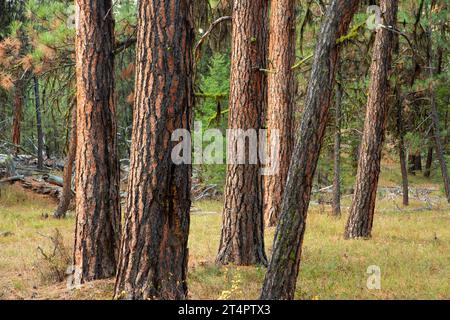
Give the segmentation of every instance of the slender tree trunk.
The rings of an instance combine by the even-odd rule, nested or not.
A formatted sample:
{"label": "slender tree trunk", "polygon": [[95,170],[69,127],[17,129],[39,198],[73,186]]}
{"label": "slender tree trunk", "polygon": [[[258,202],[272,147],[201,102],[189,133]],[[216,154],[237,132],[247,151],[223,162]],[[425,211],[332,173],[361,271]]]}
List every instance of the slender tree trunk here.
{"label": "slender tree trunk", "polygon": [[403,201],[403,205],[408,207],[409,203],[409,198],[408,177],[407,166],[405,153],[404,136],[403,111],[403,100],[400,95],[399,88],[396,88],[396,96],[397,118],[397,124],[398,146],[400,164],[402,179]]}
{"label": "slender tree trunk", "polygon": [[268,75],[268,105],[267,120],[268,138],[269,144],[271,140],[270,137],[273,131],[279,136],[279,142],[277,155],[269,155],[273,162],[275,156],[279,165],[279,171],[272,175],[265,176],[264,199],[264,213],[265,221],[267,226],[275,226],[278,220],[281,208],[282,197],[287,177],[293,145],[293,115],[295,91],[295,82],[294,71],[291,69],[295,62],[295,0],[272,0],[271,5],[270,31],[269,44],[269,63],[268,67],[271,71]]}
{"label": "slender tree trunk", "polygon": [[75,283],[115,276],[120,235],[119,171],[116,142],[116,121],[114,97],[114,20],[111,0],[77,0],[76,61],[77,95],[77,146],[75,186],[76,190],[76,222],[74,252]]}
{"label": "slender tree trunk", "polygon": [[[264,73],[259,70],[265,68],[266,58],[267,0],[246,0],[244,1],[234,1],[233,10],[233,20],[230,91],[229,129],[258,130],[262,127],[262,115],[266,105],[266,79]],[[259,164],[250,164],[249,157],[246,157],[246,164],[228,164],[226,179],[225,196],[222,231],[218,254],[216,262],[220,264],[227,264],[232,263],[240,265],[267,264],[264,248],[264,236],[262,180]],[[234,159],[238,152],[234,141],[228,140],[228,159]],[[245,152],[245,156],[250,156],[249,152]]]}
{"label": "slender tree trunk", "polygon": [[[436,155],[438,159],[440,164],[444,187],[446,196],[449,203],[450,203],[450,190],[448,172],[447,166],[444,154],[444,149],[442,145],[440,136],[439,127],[439,117],[436,102],[435,96],[434,89],[430,83],[431,105],[431,113],[433,125],[433,134],[435,142],[436,150]],[[432,67],[431,62],[429,68],[431,73],[430,77],[432,77]]]}
{"label": "slender tree trunk", "polygon": [[329,6],[319,35],[301,123],[299,135],[297,136],[283,198],[281,214],[275,236],[272,258],[267,271],[261,294],[261,299],[293,299],[300,262],[306,218],[310,199],[313,179],[318,160],[329,113],[333,88],[336,65],[339,56],[340,46],[336,44],[337,40],[346,33],[355,11],[358,7],[359,1],[355,0],[333,0]]}
{"label": "slender tree trunk", "polygon": [[[432,130],[434,138],[435,143],[436,155],[438,159],[440,164],[444,187],[446,196],[449,203],[450,203],[450,189],[448,173],[447,164],[445,159],[444,150],[441,140],[439,126],[439,115],[437,106],[436,99],[435,91],[433,85],[433,81],[430,81],[429,88],[430,95],[431,101],[431,108]],[[432,29],[429,25],[428,32],[429,41],[428,48],[428,65],[430,80],[433,80],[434,74],[432,59],[433,55],[432,48]]]}
{"label": "slender tree trunk", "polygon": [[[355,192],[345,232],[345,238],[367,238],[371,236],[377,189],[380,170],[382,149],[385,129],[389,107],[387,100],[387,92],[389,92],[389,80],[393,48],[395,39],[394,32],[381,28],[377,30],[371,68],[371,84],[370,84],[365,123],[359,159],[358,168],[355,185]],[[386,26],[395,26],[398,4],[398,0],[381,0],[381,10],[384,14],[382,23]]]}
{"label": "slender tree trunk", "polygon": [[191,113],[193,106],[192,68],[192,46],[194,38],[192,23],[192,0],[150,0],[139,2],[135,94],[130,171],[128,186],[127,211],[115,289],[115,299],[187,299],[187,293],[188,237],[190,217],[190,208],[191,164],[184,163],[176,165],[171,158],[172,150],[177,142],[171,141],[171,134],[179,128],[189,132],[191,127]]}
{"label": "slender tree trunk", "polygon": [[433,159],[433,147],[431,146],[428,147],[426,163],[425,168],[424,176],[428,178],[429,178],[431,174],[431,170]]}
{"label": "slender tree trunk", "polygon": [[33,77],[34,85],[35,102],[36,118],[37,135],[38,143],[38,159],[37,168],[42,170],[43,166],[43,143],[44,145],[43,136],[42,123],[41,118],[40,99],[39,86],[39,82],[38,78],[35,76]]}
{"label": "slender tree trunk", "polygon": [[65,218],[68,209],[72,198],[72,181],[73,165],[75,161],[76,156],[77,144],[77,119],[76,108],[74,105],[72,112],[71,127],[70,131],[69,144],[68,152],[63,174],[63,184],[62,193],[60,199],[59,204],[54,214],[54,218]]}
{"label": "slender tree trunk", "polygon": [[24,97],[23,99],[24,91],[24,85],[23,81],[19,80],[15,83],[14,104],[13,115],[12,138],[12,142],[15,146],[14,147],[14,155],[18,155],[20,151],[21,137],[21,124],[23,112],[23,105]]}
{"label": "slender tree trunk", "polygon": [[336,87],[335,104],[335,131],[334,154],[334,171],[333,190],[333,194],[332,211],[333,215],[337,217],[341,215],[341,203],[340,205],[341,197],[341,190],[340,186],[341,174],[340,176],[341,170],[340,164],[341,156],[341,127],[342,117],[341,113],[342,95],[342,88],[339,82]]}

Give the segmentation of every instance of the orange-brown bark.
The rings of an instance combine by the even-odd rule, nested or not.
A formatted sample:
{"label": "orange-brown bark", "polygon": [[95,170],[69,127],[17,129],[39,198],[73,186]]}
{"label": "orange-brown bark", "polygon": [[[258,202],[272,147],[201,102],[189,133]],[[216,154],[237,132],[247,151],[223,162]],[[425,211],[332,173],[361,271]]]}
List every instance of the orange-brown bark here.
{"label": "orange-brown bark", "polygon": [[151,0],[139,2],[134,114],[126,217],[115,290],[115,297],[119,299],[187,299],[187,277],[189,216],[190,206],[191,164],[175,164],[171,158],[172,149],[178,143],[170,140],[175,129],[190,130],[191,122],[190,115],[193,105],[192,72],[192,46],[194,38],[192,26],[192,0]]}
{"label": "orange-brown bark", "polygon": [[[375,206],[376,197],[384,137],[389,108],[387,99],[389,90],[389,81],[393,46],[394,48],[395,33],[385,28],[380,28],[377,32],[374,47],[371,68],[371,80],[369,91],[364,129],[360,150],[358,164],[358,168],[355,185],[355,191],[349,217],[347,223],[345,233],[345,238],[366,238],[371,236]],[[398,0],[381,0],[381,11],[384,12],[381,23],[385,26],[395,26],[398,7]]]}
{"label": "orange-brown bark", "polygon": [[114,97],[114,22],[111,8],[112,0],[77,0],[76,59],[77,101],[77,147],[75,184],[76,192],[76,223],[74,252],[75,282],[82,282],[115,276],[120,235],[119,174],[116,139],[116,121]]}
{"label": "orange-brown bark", "polygon": [[[232,19],[233,19],[229,113],[228,126],[232,129],[241,129],[245,131],[249,129],[259,130],[262,126],[263,116],[266,105],[266,78],[261,69],[265,68],[266,61],[267,29],[267,1],[263,0],[234,1]],[[266,264],[267,260],[264,250],[262,177],[259,172],[260,164],[250,164],[248,151],[246,153],[246,164],[228,164],[226,177],[225,198],[221,239],[218,254],[216,261],[221,264],[227,264],[232,263],[240,265]],[[228,146],[228,156],[231,160],[236,153],[236,148]]]}
{"label": "orange-brown bark", "polygon": [[277,155],[270,155],[271,159],[277,159],[279,162],[279,171],[273,175],[269,175],[265,177],[264,195],[264,212],[265,222],[267,226],[275,226],[278,220],[280,214],[282,197],[287,177],[293,145],[293,115],[295,91],[295,84],[294,71],[291,69],[295,62],[295,0],[271,0],[271,7],[269,46],[268,83],[268,102],[267,119],[268,141],[271,141],[270,135],[277,132],[279,136],[279,142]]}

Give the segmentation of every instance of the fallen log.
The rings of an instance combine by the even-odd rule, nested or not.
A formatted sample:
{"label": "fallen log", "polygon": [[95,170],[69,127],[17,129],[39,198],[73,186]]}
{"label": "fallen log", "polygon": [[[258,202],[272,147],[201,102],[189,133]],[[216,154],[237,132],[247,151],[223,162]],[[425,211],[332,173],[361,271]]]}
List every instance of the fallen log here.
{"label": "fallen log", "polygon": [[61,187],[63,187],[63,178],[55,175],[45,174],[42,177],[43,180],[50,184],[55,185]]}
{"label": "fallen log", "polygon": [[12,183],[18,181],[20,181],[24,179],[24,176],[22,175],[18,175],[14,176],[6,178],[0,180],[0,184],[5,183]]}
{"label": "fallen log", "polygon": [[42,180],[40,180],[32,178],[25,178],[19,182],[21,183],[21,184],[23,188],[30,190],[36,193],[49,196],[55,199],[55,200],[59,200],[60,195],[61,195],[62,188],[58,186],[52,185]]}

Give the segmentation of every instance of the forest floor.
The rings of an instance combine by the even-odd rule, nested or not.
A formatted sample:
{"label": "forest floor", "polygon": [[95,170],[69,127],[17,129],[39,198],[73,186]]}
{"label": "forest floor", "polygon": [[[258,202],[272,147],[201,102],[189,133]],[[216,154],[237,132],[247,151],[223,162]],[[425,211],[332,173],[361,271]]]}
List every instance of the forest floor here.
{"label": "forest floor", "polygon": [[[310,208],[296,295],[300,299],[450,299],[450,207],[442,196],[439,185],[420,176],[412,177],[411,188],[431,190],[425,199],[412,198],[410,207],[402,207],[400,195],[379,195],[374,223],[373,238],[369,240],[344,240],[342,235],[351,198],[347,196],[343,200],[343,215],[340,219],[330,216],[331,208],[326,205],[313,204]],[[56,206],[53,200],[25,191],[18,186],[8,186],[1,189],[0,202],[0,299],[111,299],[114,280],[97,281],[84,285],[81,289],[69,290],[66,286],[64,275],[72,250],[74,219],[72,212],[66,220],[49,219]],[[220,236],[222,203],[217,201],[204,201],[193,204],[189,245],[190,249],[188,284],[191,299],[257,299],[264,276],[265,267],[218,267],[214,263]],[[379,266],[381,273],[381,290],[371,290],[367,289],[368,266]],[[398,177],[390,172],[398,172],[397,168],[384,167],[380,188],[398,187]],[[269,256],[271,252],[274,228],[266,230],[266,249]],[[56,247],[50,238],[55,236],[55,230],[59,230],[61,238]]]}

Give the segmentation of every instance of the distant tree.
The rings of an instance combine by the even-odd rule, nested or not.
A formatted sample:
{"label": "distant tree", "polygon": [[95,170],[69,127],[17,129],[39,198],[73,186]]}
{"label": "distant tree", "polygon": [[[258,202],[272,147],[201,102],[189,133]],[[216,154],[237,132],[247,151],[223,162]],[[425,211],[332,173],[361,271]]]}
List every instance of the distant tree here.
{"label": "distant tree", "polygon": [[[233,9],[230,92],[228,123],[229,129],[241,129],[245,131],[249,129],[258,130],[262,128],[263,115],[267,103],[266,77],[262,69],[266,67],[268,1],[264,0],[233,1]],[[217,263],[224,264],[233,263],[239,265],[266,264],[267,260],[264,249],[264,234],[262,180],[259,164],[249,164],[249,154],[246,150],[246,164],[228,164],[226,177],[225,196],[223,215],[222,231],[218,255],[216,259]],[[228,157],[233,160],[237,153],[235,144],[229,141],[228,152]]]}
{"label": "distant tree", "polygon": [[115,289],[115,299],[187,299],[187,287],[188,237],[190,218],[191,164],[175,164],[171,158],[173,147],[178,143],[171,141],[173,130],[180,129],[190,131],[193,104],[192,69],[193,60],[192,47],[194,38],[192,22],[192,0],[151,0],[139,2],[138,17],[136,76],[132,141],[125,224]]}
{"label": "distant tree", "polygon": [[376,196],[381,163],[381,156],[389,107],[389,104],[387,99],[389,90],[389,81],[392,57],[392,53],[395,42],[395,33],[391,30],[396,27],[396,21],[398,6],[398,0],[381,0],[382,21],[383,27],[379,28],[376,35],[372,60],[369,92],[363,136],[360,149],[357,174],[355,185],[355,191],[349,217],[347,223],[345,233],[345,238],[366,238],[371,236],[375,206]]}
{"label": "distant tree", "polygon": [[396,119],[398,147],[400,166],[402,178],[402,183],[403,205],[408,207],[409,203],[408,175],[405,150],[404,136],[405,134],[403,114],[403,98],[400,91],[401,90],[398,84],[395,89],[395,97]]}
{"label": "distant tree", "polygon": [[[433,28],[432,23],[430,20],[427,32],[428,39],[427,44],[427,65],[429,72],[430,83],[429,84],[429,88],[431,111],[432,129],[436,150],[436,155],[439,161],[443,182],[446,197],[448,202],[450,203],[450,182],[448,174],[447,164],[445,158],[445,149],[443,145],[440,132],[439,119],[439,115],[436,96],[434,85],[432,80],[435,75],[434,69],[433,58],[434,57],[433,50],[432,40]],[[430,14],[434,9],[435,3],[436,2],[432,1],[430,9]]]}
{"label": "distant tree", "polygon": [[341,215],[341,143],[342,109],[342,101],[343,91],[341,83],[337,83],[335,93],[335,130],[334,153],[334,169],[333,190],[333,194],[332,209],[333,215],[337,217]]}
{"label": "distant tree", "polygon": [[36,76],[33,77],[34,87],[35,104],[36,118],[36,125],[38,145],[37,152],[37,168],[39,169],[43,169],[43,163],[44,157],[43,152],[44,142],[44,138],[42,126],[41,103],[40,99],[39,80]]}
{"label": "distant tree", "polygon": [[[293,118],[295,91],[295,80],[293,67],[295,62],[295,0],[272,0],[271,7],[269,44],[268,85],[268,106],[267,117],[268,145],[273,130],[277,130],[280,138],[276,157],[279,162],[279,170],[277,174],[265,176],[264,197],[264,213],[265,221],[267,226],[275,226],[278,221],[284,187],[287,178],[293,145]],[[272,159],[276,155],[269,155]]]}
{"label": "distant tree", "polygon": [[19,154],[20,150],[21,140],[21,124],[23,116],[24,92],[25,81],[19,79],[15,81],[14,88],[13,116],[12,135],[12,142],[14,146],[14,153],[15,155]]}
{"label": "distant tree", "polygon": [[75,187],[76,191],[76,221],[74,253],[75,281],[83,282],[115,276],[120,236],[119,164],[117,159],[116,132],[116,121],[114,97],[114,20],[111,0],[77,0],[77,24],[75,49],[76,55],[77,102],[77,146]]}
{"label": "distant tree", "polygon": [[308,207],[311,195],[312,185],[327,122],[330,108],[337,62],[342,41],[341,37],[346,34],[348,27],[359,4],[359,0],[333,0],[329,6],[318,37],[310,79],[299,133],[296,140],[281,208],[281,214],[275,235],[272,258],[266,274],[261,294],[261,299],[293,299],[300,262]]}

